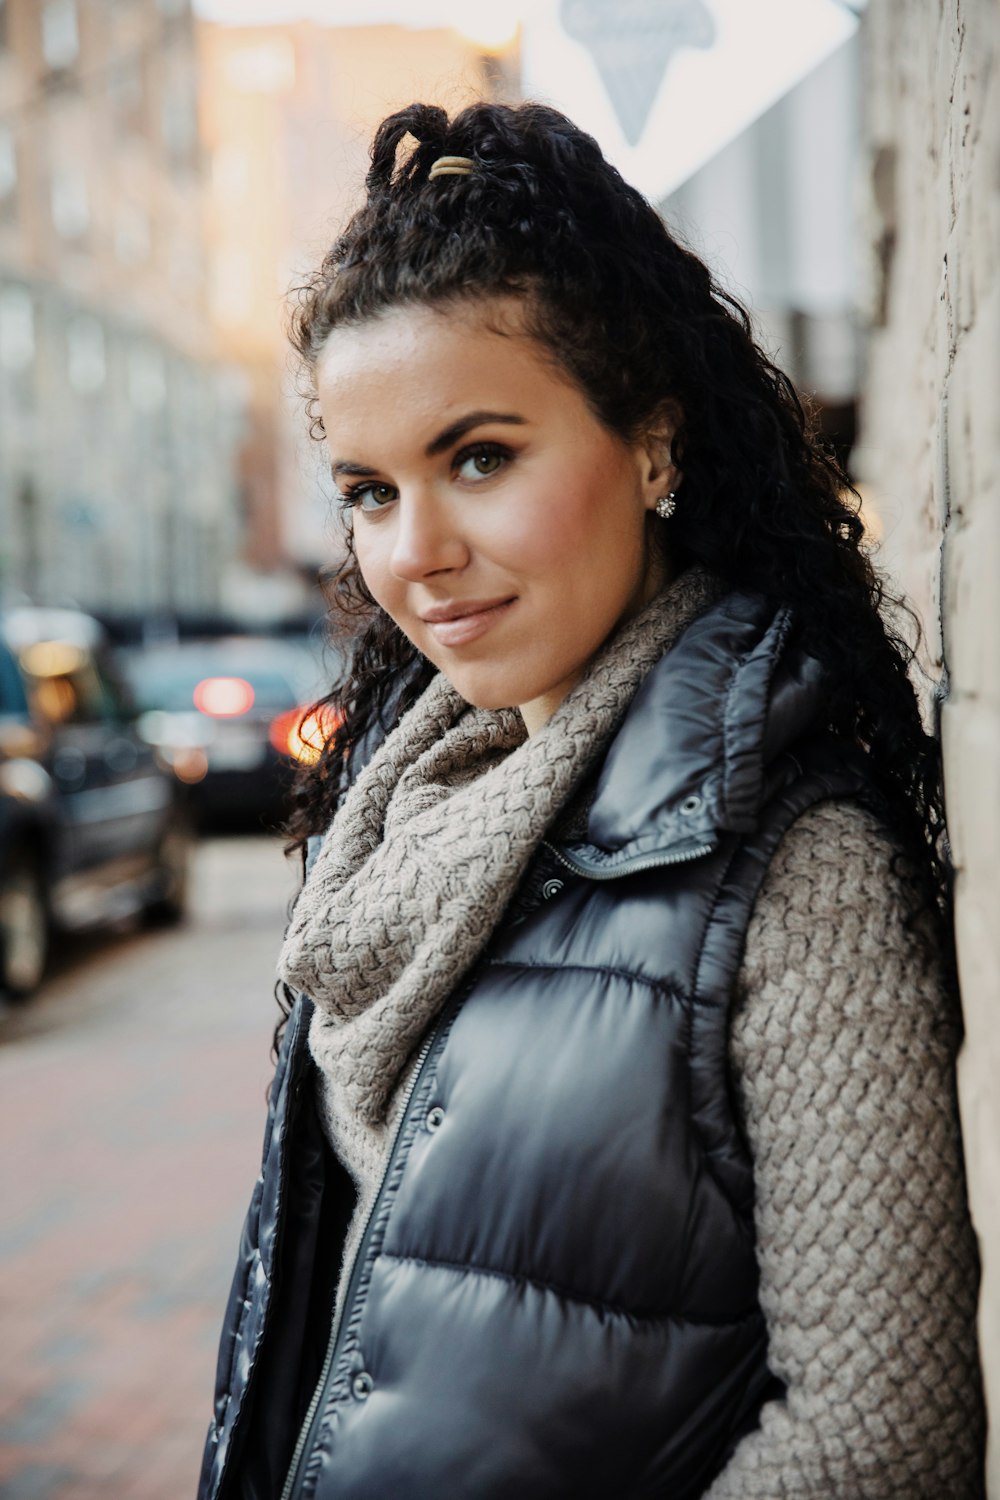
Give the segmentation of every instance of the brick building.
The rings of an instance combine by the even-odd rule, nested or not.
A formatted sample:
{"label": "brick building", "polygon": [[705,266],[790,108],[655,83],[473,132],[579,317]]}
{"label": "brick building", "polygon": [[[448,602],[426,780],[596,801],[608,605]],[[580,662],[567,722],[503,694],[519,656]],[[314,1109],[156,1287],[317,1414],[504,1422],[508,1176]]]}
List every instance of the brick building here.
{"label": "brick building", "polygon": [[[927,664],[939,687],[949,825],[956,867],[956,927],[966,1035],[960,1066],[960,1092],[971,1202],[984,1260],[980,1336],[993,1425],[1000,1419],[1000,767],[1000,7],[992,0],[873,0],[864,21],[872,257],[871,336],[859,470],[874,489],[885,526],[884,561],[918,606],[927,631]],[[1000,1441],[992,1438],[989,1494],[1000,1497]]]}
{"label": "brick building", "polygon": [[196,54],[189,0],[136,0],[126,7],[109,0],[3,0],[0,4],[0,586],[7,601],[23,597],[114,610],[209,608],[217,603],[221,571],[240,540],[230,461],[239,421],[238,403],[218,359],[205,308],[202,160],[198,136]]}

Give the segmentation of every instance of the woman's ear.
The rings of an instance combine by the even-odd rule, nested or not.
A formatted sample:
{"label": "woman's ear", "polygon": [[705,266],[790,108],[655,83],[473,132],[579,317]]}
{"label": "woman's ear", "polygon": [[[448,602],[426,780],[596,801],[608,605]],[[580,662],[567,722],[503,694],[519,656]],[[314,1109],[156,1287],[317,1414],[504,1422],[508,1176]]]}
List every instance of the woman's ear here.
{"label": "woman's ear", "polygon": [[659,499],[679,489],[682,482],[682,472],[674,460],[673,444],[676,433],[681,424],[681,413],[676,403],[669,403],[660,410],[640,444],[644,498],[647,509],[653,509]]}

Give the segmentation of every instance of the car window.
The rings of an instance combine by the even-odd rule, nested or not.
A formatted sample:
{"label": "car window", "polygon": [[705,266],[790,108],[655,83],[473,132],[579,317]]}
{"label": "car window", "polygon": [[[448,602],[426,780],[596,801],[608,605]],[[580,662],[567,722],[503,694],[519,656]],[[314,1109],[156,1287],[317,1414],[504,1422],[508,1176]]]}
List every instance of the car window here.
{"label": "car window", "polygon": [[14,657],[5,647],[0,646],[0,715],[10,715],[25,716],[29,710],[23,682]]}
{"label": "car window", "polygon": [[131,718],[135,713],[136,706],[128,682],[121,673],[118,662],[113,653],[106,649],[101,652],[95,663],[103,699],[105,716],[119,721]]}
{"label": "car window", "polygon": [[209,652],[178,651],[170,654],[134,652],[128,656],[127,670],[132,693],[140,710],[161,709],[172,711],[191,711],[195,704],[195,690],[200,682],[212,677],[238,677],[248,682],[253,690],[255,708],[277,711],[296,706],[298,696],[286,673],[238,655]]}
{"label": "car window", "polygon": [[25,678],[33,708],[38,715],[52,724],[88,724],[100,722],[112,716],[104,685],[93,660],[89,655],[81,652],[79,664],[68,670],[37,673],[26,671]]}

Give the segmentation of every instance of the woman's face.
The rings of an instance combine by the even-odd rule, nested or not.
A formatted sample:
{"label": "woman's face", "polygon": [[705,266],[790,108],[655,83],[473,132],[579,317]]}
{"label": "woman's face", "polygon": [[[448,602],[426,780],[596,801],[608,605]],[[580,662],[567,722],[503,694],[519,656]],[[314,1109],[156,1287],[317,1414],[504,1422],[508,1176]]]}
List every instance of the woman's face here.
{"label": "woman's face", "polygon": [[544,723],[617,624],[647,603],[665,579],[646,542],[649,512],[678,477],[669,464],[669,431],[648,442],[628,445],[598,422],[580,391],[521,329],[517,301],[498,299],[447,310],[408,306],[332,333],[316,369],[318,396],[337,487],[351,501],[356,556],[366,584],[376,601],[469,702],[485,709],[519,705],[530,733]]}

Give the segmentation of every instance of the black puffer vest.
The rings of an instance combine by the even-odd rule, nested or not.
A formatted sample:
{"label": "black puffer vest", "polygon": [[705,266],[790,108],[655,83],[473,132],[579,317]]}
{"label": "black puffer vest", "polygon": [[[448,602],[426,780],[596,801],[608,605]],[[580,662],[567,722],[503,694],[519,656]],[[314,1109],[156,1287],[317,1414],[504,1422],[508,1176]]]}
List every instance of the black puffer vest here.
{"label": "black puffer vest", "polygon": [[554,869],[538,908],[499,927],[483,959],[445,1008],[423,1045],[380,1192],[350,1276],[342,1319],[329,1335],[333,1275],[353,1201],[346,1177],[322,1141],[305,1038],[310,1006],[302,1000],[291,1022],[272,1097],[263,1169],[247,1225],[220,1357],[216,1414],[206,1450],[200,1500],[599,1500],[699,1496],[778,1386],[768,1372],[766,1328],[757,1297],[752,1170],[732,1100],[727,1063],[727,1015],[751,909],[772,852],[791,821],[817,800],[862,792],[864,775],[844,747],[810,732],[823,717],[818,663],[784,649],[790,620],[753,597],[732,594],[695,621],[644,682],[604,762],[591,808],[587,843],[549,850]]}

